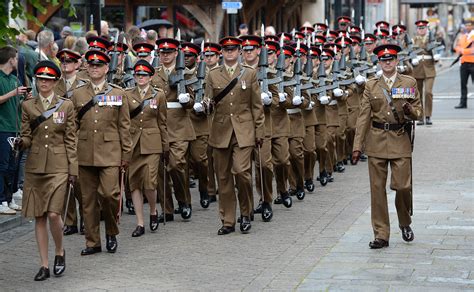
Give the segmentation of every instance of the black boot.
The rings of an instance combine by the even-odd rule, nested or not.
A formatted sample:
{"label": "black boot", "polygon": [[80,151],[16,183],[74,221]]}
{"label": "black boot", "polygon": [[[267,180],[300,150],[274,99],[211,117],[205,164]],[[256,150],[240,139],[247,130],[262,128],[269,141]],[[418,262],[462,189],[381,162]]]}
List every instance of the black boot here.
{"label": "black boot", "polygon": [[460,103],[456,106],[453,108],[458,109],[463,109],[467,108],[467,98],[461,98]]}

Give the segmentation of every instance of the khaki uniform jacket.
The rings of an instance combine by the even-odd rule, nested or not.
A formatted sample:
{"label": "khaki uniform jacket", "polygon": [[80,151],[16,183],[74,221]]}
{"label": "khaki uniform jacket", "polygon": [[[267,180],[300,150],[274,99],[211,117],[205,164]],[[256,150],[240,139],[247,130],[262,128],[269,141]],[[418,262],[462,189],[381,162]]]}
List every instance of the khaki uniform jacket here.
{"label": "khaki uniform jacket", "polygon": [[[292,114],[288,114],[290,121],[290,133],[289,138],[304,138],[305,134],[305,127],[304,120],[302,112],[300,112]],[[303,101],[299,106],[293,105],[292,101],[294,97],[294,92],[295,87],[286,87],[285,90],[288,94],[290,98],[290,103],[287,109],[299,109],[302,111],[309,105],[309,100],[306,95]],[[288,81],[295,77],[293,71],[287,71],[284,75],[284,81]]]}
{"label": "khaki uniform jacket", "polygon": [[68,92],[67,93],[66,85],[64,77],[61,77],[56,85],[54,89],[55,94],[65,98],[70,99],[75,88],[84,84],[88,81],[86,80],[79,79],[76,75],[76,78],[71,87],[70,91]]}
{"label": "khaki uniform jacket", "polygon": [[[432,58],[428,60],[420,60],[418,65],[413,67],[413,72],[412,76],[417,79],[431,78],[436,76],[435,62]],[[428,44],[428,35],[424,36],[426,37],[416,36],[414,40],[414,45],[420,48],[425,48]],[[419,56],[424,55],[432,57],[431,53],[425,50],[419,54]]]}
{"label": "khaki uniform jacket", "polygon": [[[131,159],[132,142],[130,134],[130,121],[129,108],[127,100],[123,90],[117,86],[105,83],[104,88],[98,95],[102,95],[113,96],[122,96],[122,106],[100,106],[96,103],[92,108],[85,113],[81,121],[77,120],[78,128],[78,161],[81,166],[109,167],[116,166],[120,166],[121,160],[128,161]],[[95,95],[92,85],[89,82],[84,85],[75,89],[71,98],[77,114],[83,106],[87,104]]]}
{"label": "khaki uniform jacket", "polygon": [[[26,172],[39,174],[66,173],[77,176],[78,172],[77,149],[76,124],[74,106],[70,100],[65,100],[56,112],[61,117],[56,119],[52,116],[41,124],[32,132],[29,124],[45,111],[39,97],[27,100],[22,103],[22,120],[21,135],[24,149],[30,148],[25,167]],[[54,108],[60,97],[55,94],[49,108]]]}
{"label": "khaki uniform jacket", "polygon": [[[316,101],[317,99],[315,95],[309,95],[307,91],[303,91],[303,95],[306,100],[308,100],[308,102],[313,101],[315,104],[312,109],[308,110],[309,109],[302,109],[302,113],[305,127],[317,125],[318,123],[316,114],[315,109]],[[311,82],[309,81],[308,81],[306,82]]]}
{"label": "khaki uniform jacket", "polygon": [[248,66],[239,64],[231,78],[227,72],[224,65],[212,69],[209,73],[206,88],[206,97],[212,100],[230,83],[232,79],[238,77],[241,70],[245,70],[240,79],[235,86],[215,107],[210,132],[209,145],[216,148],[227,148],[231,142],[232,133],[235,133],[238,144],[240,148],[254,146],[256,139],[264,139],[264,117],[263,106],[260,94],[260,87],[257,80],[256,70]]}
{"label": "khaki uniform jacket", "polygon": [[148,105],[143,107],[142,111],[131,120],[130,131],[133,143],[132,150],[136,147],[140,147],[140,154],[158,154],[164,151],[169,151],[167,124],[167,118],[166,99],[162,90],[158,89],[154,89],[151,85],[142,100],[138,87],[125,90],[125,94],[127,98],[129,109],[131,114],[144,100],[151,98]]}
{"label": "khaki uniform jacket", "polygon": [[[271,112],[272,138],[283,137],[288,137],[290,134],[290,121],[286,109],[290,107],[292,102],[292,94],[288,88],[284,89],[284,92],[287,93],[285,101],[280,103],[278,93],[278,85],[270,85],[269,89],[276,101],[274,101]],[[276,74],[272,73],[268,73],[268,78],[271,79],[276,77]]]}
{"label": "khaki uniform jacket", "polygon": [[[332,90],[331,90],[326,93],[330,97],[330,101],[336,100],[337,104],[332,105],[328,104],[326,104],[325,113],[326,111],[326,122],[327,126],[339,126],[339,105],[342,101],[343,102],[345,103],[346,97],[345,93],[343,96],[339,97],[334,97],[333,94]],[[326,73],[328,77],[326,78],[333,79],[332,75],[333,74],[328,71],[327,70]]]}
{"label": "khaki uniform jacket", "polygon": [[[192,109],[194,104],[193,95],[192,91],[188,89],[187,91],[191,96],[190,102],[183,104],[181,108],[171,108],[167,105],[167,125],[169,142],[184,141],[191,141],[196,139],[196,135],[190,119],[189,109]],[[157,68],[151,83],[154,87],[158,88],[164,91],[167,102],[178,102],[177,88],[170,88],[169,83],[169,79],[164,69],[163,65]],[[170,74],[177,74],[174,69]]]}
{"label": "khaki uniform jacket", "polygon": [[[383,89],[387,90],[389,95],[391,91],[385,82],[383,77],[370,79],[366,84],[361,103],[361,110],[357,122],[355,138],[353,149],[361,151],[365,141],[365,153],[369,156],[386,159],[393,159],[407,157],[411,157],[411,144],[407,133],[399,131],[387,131],[372,127],[372,121],[380,123],[403,124],[408,120],[418,120],[423,116],[419,93],[417,89],[417,84],[415,79],[407,75],[397,74],[394,84],[391,88],[414,88],[415,92],[415,98],[411,99],[392,99],[400,120],[401,119],[399,123],[394,116],[384,94]],[[409,102],[413,106],[413,111],[411,115],[405,116],[402,106],[405,102]]]}

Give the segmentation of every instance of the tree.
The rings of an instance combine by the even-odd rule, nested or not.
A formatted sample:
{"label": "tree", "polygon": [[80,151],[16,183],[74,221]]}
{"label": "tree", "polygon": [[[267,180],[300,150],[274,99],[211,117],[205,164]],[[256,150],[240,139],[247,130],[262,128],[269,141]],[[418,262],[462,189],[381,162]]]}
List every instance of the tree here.
{"label": "tree", "polygon": [[[16,37],[21,31],[26,30],[26,28],[22,28],[18,29],[9,25],[9,18],[26,20],[35,22],[38,26],[43,26],[44,24],[40,22],[33,14],[27,12],[27,10],[21,0],[4,0],[4,5],[0,5],[0,46],[4,46],[9,42],[14,41]],[[44,1],[36,0],[26,0],[24,2],[33,6],[40,14],[45,14],[47,11],[45,4],[51,4],[52,6],[56,6],[60,5],[69,10],[69,16],[75,16],[75,11],[74,7],[71,3],[71,0],[42,0]],[[9,11],[9,3],[13,4]]]}

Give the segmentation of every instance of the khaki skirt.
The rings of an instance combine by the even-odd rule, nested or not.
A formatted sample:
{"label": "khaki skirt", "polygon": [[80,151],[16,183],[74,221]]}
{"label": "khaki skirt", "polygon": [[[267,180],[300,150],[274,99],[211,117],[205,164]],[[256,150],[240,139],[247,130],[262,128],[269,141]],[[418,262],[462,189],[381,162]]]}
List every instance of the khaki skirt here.
{"label": "khaki skirt", "polygon": [[68,173],[39,174],[25,172],[24,190],[22,204],[22,212],[23,216],[29,218],[36,217],[40,217],[44,215],[48,212],[53,212],[58,214],[62,214],[64,210],[64,204],[67,193],[67,189]]}
{"label": "khaki skirt", "polygon": [[140,147],[141,146],[137,145],[134,150],[129,168],[129,185],[131,192],[137,189],[142,190],[154,190],[157,188],[158,170],[160,154],[140,154]]}

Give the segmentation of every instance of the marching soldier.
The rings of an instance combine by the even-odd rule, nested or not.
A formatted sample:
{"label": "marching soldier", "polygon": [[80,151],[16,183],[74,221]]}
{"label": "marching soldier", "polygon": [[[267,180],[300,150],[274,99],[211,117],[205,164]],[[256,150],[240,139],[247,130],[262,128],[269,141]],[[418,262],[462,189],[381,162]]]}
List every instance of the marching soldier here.
{"label": "marching soldier", "polygon": [[[59,52],[56,57],[61,61],[61,69],[63,74],[57,83],[54,89],[55,93],[56,94],[69,100],[75,88],[88,82],[77,77],[78,70],[81,64],[81,55],[73,51],[66,49]],[[83,214],[82,197],[79,182],[76,182],[74,186],[74,198],[70,198],[64,224],[64,235],[71,235],[79,232],[84,233]],[[78,229],[76,199],[79,205],[80,221],[79,231]]]}
{"label": "marching soldier", "polygon": [[434,80],[436,75],[435,62],[439,61],[440,55],[426,50],[427,46],[429,43],[428,26],[429,22],[425,20],[420,20],[414,23],[417,27],[417,32],[414,41],[414,45],[425,50],[419,54],[417,59],[412,60],[413,67],[413,76],[417,82],[418,90],[423,108],[425,119],[421,118],[417,125],[428,125],[432,125],[431,117],[432,115],[433,97],[432,88],[433,90]]}
{"label": "marching soldier", "polygon": [[[116,72],[114,74],[112,78],[112,83],[118,85],[123,88],[124,88],[128,87],[124,83],[124,60],[128,50],[128,45],[118,42],[116,46],[116,48],[113,44],[108,48],[109,54],[117,53],[117,67],[115,68]],[[116,52],[113,51],[116,50]]]}
{"label": "marching soldier", "polygon": [[130,188],[137,218],[137,228],[132,232],[132,237],[139,237],[145,233],[143,213],[143,198],[142,189],[147,199],[150,209],[150,221],[149,223],[150,231],[155,232],[158,228],[158,216],[156,206],[158,177],[158,171],[160,155],[167,158],[169,149],[166,119],[166,101],[164,93],[161,89],[154,89],[150,84],[152,77],[155,72],[154,68],[145,60],[138,60],[134,66],[134,74],[137,87],[125,91],[130,111],[130,117],[131,121],[130,132],[132,136],[133,146],[133,151],[132,158],[129,169],[129,180]]}
{"label": "marching soldier", "polygon": [[[190,112],[190,117],[196,136],[195,140],[190,141],[189,148],[191,166],[194,171],[194,175],[198,178],[199,182],[200,204],[202,208],[209,208],[209,197],[208,188],[209,184],[208,169],[208,149],[209,127],[209,123],[207,115],[203,112],[195,111],[198,110],[205,109],[196,105]],[[193,43],[184,42],[182,45],[182,49],[185,55],[185,63],[187,70],[187,74],[193,77],[196,77],[197,71],[196,59],[201,52],[201,48]]]}
{"label": "marching soldier", "polygon": [[[273,215],[273,212],[271,206],[273,199],[272,183],[273,181],[273,168],[271,150],[272,126],[272,118],[271,114],[273,103],[273,96],[272,92],[260,92],[264,111],[265,120],[264,127],[265,133],[262,145],[254,149],[254,153],[256,180],[255,180],[257,192],[260,194],[259,204],[253,212],[262,214],[262,218],[264,222],[270,221]],[[260,37],[252,35],[240,36],[242,43],[242,47],[244,63],[248,66],[258,70],[258,66],[260,61],[260,55],[262,39]],[[253,207],[253,198],[252,196],[251,203]],[[268,78],[268,75],[264,78]]]}
{"label": "marching soldier", "polygon": [[[87,38],[88,48],[90,50],[97,50],[106,53],[108,49],[111,45],[109,41],[101,37],[96,36],[92,36]],[[87,64],[88,66],[87,60],[84,60],[83,64],[83,68],[80,68],[80,69],[77,76],[81,79],[84,80],[89,80],[88,70],[87,69]]]}
{"label": "marching soldier", "polygon": [[219,212],[222,226],[218,231],[218,235],[224,235],[235,231],[236,215],[236,208],[235,187],[237,187],[241,215],[240,226],[241,233],[248,233],[251,227],[250,216],[252,211],[250,202],[252,190],[251,167],[251,156],[255,146],[261,146],[264,135],[264,113],[256,71],[252,68],[238,63],[238,59],[241,43],[240,39],[233,37],[225,37],[220,41],[223,51],[224,64],[210,71],[208,76],[206,88],[206,95],[215,105],[214,114],[210,131],[209,145],[213,147],[214,161],[218,178],[219,192]]}
{"label": "marching soldier", "polygon": [[143,59],[144,60],[151,64],[151,62],[153,58],[153,52],[155,48],[152,44],[147,43],[143,42],[145,43],[137,43],[133,45],[133,50],[136,52],[137,56],[137,60]]}
{"label": "marching soldier", "polygon": [[[127,167],[130,160],[132,143],[130,133],[130,117],[128,103],[120,87],[106,82],[106,76],[110,59],[107,54],[100,51],[90,50],[85,55],[88,65],[87,69],[91,81],[75,89],[71,98],[77,113],[76,117],[78,126],[78,156],[80,184],[82,193],[86,243],[86,248],[82,250],[81,255],[91,255],[102,251],[100,235],[100,219],[101,207],[105,222],[106,234],[106,247],[109,253],[115,253],[118,246],[116,235],[118,235],[117,217],[120,211],[119,199],[120,193],[119,180],[119,170]],[[102,201],[99,207],[99,197]]]}
{"label": "marching soldier", "polygon": [[63,222],[61,216],[64,209],[65,196],[68,183],[73,185],[78,174],[76,150],[76,131],[74,107],[71,101],[63,98],[54,93],[54,88],[61,75],[60,69],[51,61],[41,61],[35,66],[34,71],[37,81],[38,97],[26,100],[22,104],[22,120],[21,135],[15,142],[17,149],[31,149],[26,162],[23,202],[23,216],[28,217],[35,217],[35,229],[37,242],[40,255],[41,267],[33,280],[42,281],[50,277],[50,273],[48,265],[48,246],[47,221],[49,221],[51,233],[55,244],[55,256],[53,272],[56,277],[64,273],[66,266],[63,242]]}
{"label": "marching soldier", "polygon": [[[167,122],[169,146],[169,163],[166,168],[167,172],[165,175],[163,165],[159,169],[159,185],[165,184],[166,190],[164,194],[160,187],[158,191],[162,208],[165,207],[163,216],[160,216],[160,222],[169,221],[174,221],[173,213],[179,213],[183,219],[189,219],[192,215],[190,190],[188,185],[189,181],[187,174],[187,161],[186,157],[189,147],[190,142],[196,139],[195,132],[190,119],[189,110],[193,108],[194,101],[189,93],[183,93],[178,95],[176,85],[169,82],[176,76],[176,63],[177,51],[180,45],[178,40],[168,38],[158,39],[157,43],[161,64],[157,69],[152,81],[152,85],[163,90],[165,94],[167,102]],[[169,176],[172,178],[175,197],[178,202],[178,208],[174,211],[173,200],[171,194],[170,184],[166,182]],[[163,180],[166,174],[167,179]]]}
{"label": "marching soldier", "polygon": [[412,139],[410,132],[412,125],[411,121],[422,117],[422,110],[415,79],[411,77],[397,73],[396,68],[398,62],[397,55],[402,49],[396,45],[390,44],[377,47],[374,52],[378,57],[383,73],[381,77],[371,79],[366,83],[361,105],[361,111],[358,119],[352,159],[354,165],[358,161],[364,141],[369,160],[369,170],[371,190],[371,216],[375,239],[369,243],[370,248],[377,249],[389,246],[390,228],[386,189],[387,171],[389,162],[391,169],[391,188],[396,191],[395,203],[403,240],[408,242],[414,240],[414,233],[410,227],[411,221],[410,215],[411,207],[411,165]]}

